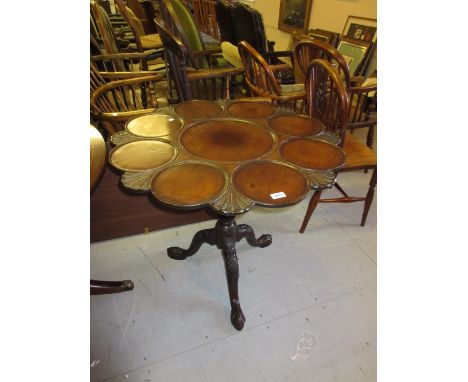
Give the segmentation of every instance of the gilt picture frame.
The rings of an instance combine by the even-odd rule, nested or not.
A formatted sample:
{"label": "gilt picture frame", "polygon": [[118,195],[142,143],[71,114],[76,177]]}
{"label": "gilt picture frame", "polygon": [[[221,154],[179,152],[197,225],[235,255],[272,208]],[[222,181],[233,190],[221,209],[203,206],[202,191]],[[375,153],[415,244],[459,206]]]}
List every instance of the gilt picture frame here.
{"label": "gilt picture frame", "polygon": [[278,29],[288,33],[292,33],[294,31],[299,31],[306,32],[309,28],[309,23],[312,4],[312,0],[280,0],[280,6],[278,24]]}

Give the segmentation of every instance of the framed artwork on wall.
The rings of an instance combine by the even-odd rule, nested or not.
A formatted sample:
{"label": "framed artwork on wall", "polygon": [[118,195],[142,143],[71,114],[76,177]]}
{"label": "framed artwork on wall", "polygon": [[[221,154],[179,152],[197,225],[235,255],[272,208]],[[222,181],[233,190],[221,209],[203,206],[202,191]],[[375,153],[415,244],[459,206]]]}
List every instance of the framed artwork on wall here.
{"label": "framed artwork on wall", "polygon": [[312,0],[280,0],[280,6],[278,24],[278,29],[288,33],[292,33],[294,31],[306,31],[308,28],[309,22],[312,3]]}
{"label": "framed artwork on wall", "polygon": [[356,16],[348,16],[347,20],[343,29],[342,35],[341,37],[350,40],[357,40],[363,42],[371,43],[375,43],[377,39],[377,21],[376,19],[360,17]]}

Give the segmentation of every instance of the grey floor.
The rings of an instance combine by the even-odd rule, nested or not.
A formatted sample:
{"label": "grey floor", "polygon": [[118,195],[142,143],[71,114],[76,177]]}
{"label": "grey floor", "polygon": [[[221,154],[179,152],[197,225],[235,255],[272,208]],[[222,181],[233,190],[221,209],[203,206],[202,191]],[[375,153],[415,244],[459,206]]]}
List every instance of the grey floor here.
{"label": "grey floor", "polygon": [[[91,381],[244,381],[376,381],[376,215],[377,197],[375,197],[365,228],[359,225],[363,203],[341,204],[319,204],[304,235],[298,233],[309,198],[294,206],[275,210],[256,208],[238,218],[238,222],[250,224],[258,234],[271,233],[274,241],[268,248],[252,248],[243,240],[237,246],[240,270],[239,286],[240,302],[247,321],[240,333],[229,324],[230,307],[222,257],[216,248],[204,245],[197,254],[183,261],[176,261],[167,257],[166,248],[170,246],[188,246],[196,230],[213,227],[214,222],[210,221],[119,239],[91,244],[91,277],[99,279],[132,279],[136,285],[133,291],[110,295],[91,296]],[[371,174],[357,173],[339,174],[340,184],[347,190],[364,196]]]}

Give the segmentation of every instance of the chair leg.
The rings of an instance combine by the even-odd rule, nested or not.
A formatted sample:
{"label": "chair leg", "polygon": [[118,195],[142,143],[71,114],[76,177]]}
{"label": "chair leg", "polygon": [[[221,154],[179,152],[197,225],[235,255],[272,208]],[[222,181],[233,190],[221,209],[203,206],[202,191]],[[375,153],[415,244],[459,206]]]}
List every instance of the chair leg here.
{"label": "chair leg", "polygon": [[373,200],[374,192],[375,187],[377,182],[377,168],[375,168],[372,175],[369,188],[364,204],[364,209],[361,222],[361,226],[364,226],[366,221],[369,210]]}
{"label": "chair leg", "polygon": [[113,281],[90,280],[90,294],[93,295],[107,294],[118,293],[126,291],[133,290],[134,286],[133,282],[131,280]]}
{"label": "chair leg", "polygon": [[334,185],[338,191],[345,197],[349,197],[349,196],[340,185],[339,185],[336,181]]}
{"label": "chair leg", "polygon": [[372,149],[374,140],[374,132],[375,126],[370,126],[368,132],[366,141],[366,145],[370,148]]}
{"label": "chair leg", "polygon": [[311,216],[317,205],[320,199],[321,194],[323,190],[316,190],[311,199],[309,203],[308,208],[301,227],[300,229],[300,233],[304,233],[305,229],[307,226]]}

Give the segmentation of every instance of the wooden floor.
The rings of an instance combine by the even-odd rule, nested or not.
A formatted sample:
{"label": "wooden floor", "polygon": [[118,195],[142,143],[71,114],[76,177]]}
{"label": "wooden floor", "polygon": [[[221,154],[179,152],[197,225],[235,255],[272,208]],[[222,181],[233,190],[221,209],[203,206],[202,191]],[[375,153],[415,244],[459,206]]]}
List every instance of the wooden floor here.
{"label": "wooden floor", "polygon": [[91,197],[90,204],[90,232],[91,242],[101,241],[173,227],[216,218],[213,212],[207,208],[188,211],[171,209],[156,201],[150,193],[133,193],[120,185],[120,174],[107,164],[103,177]]}

